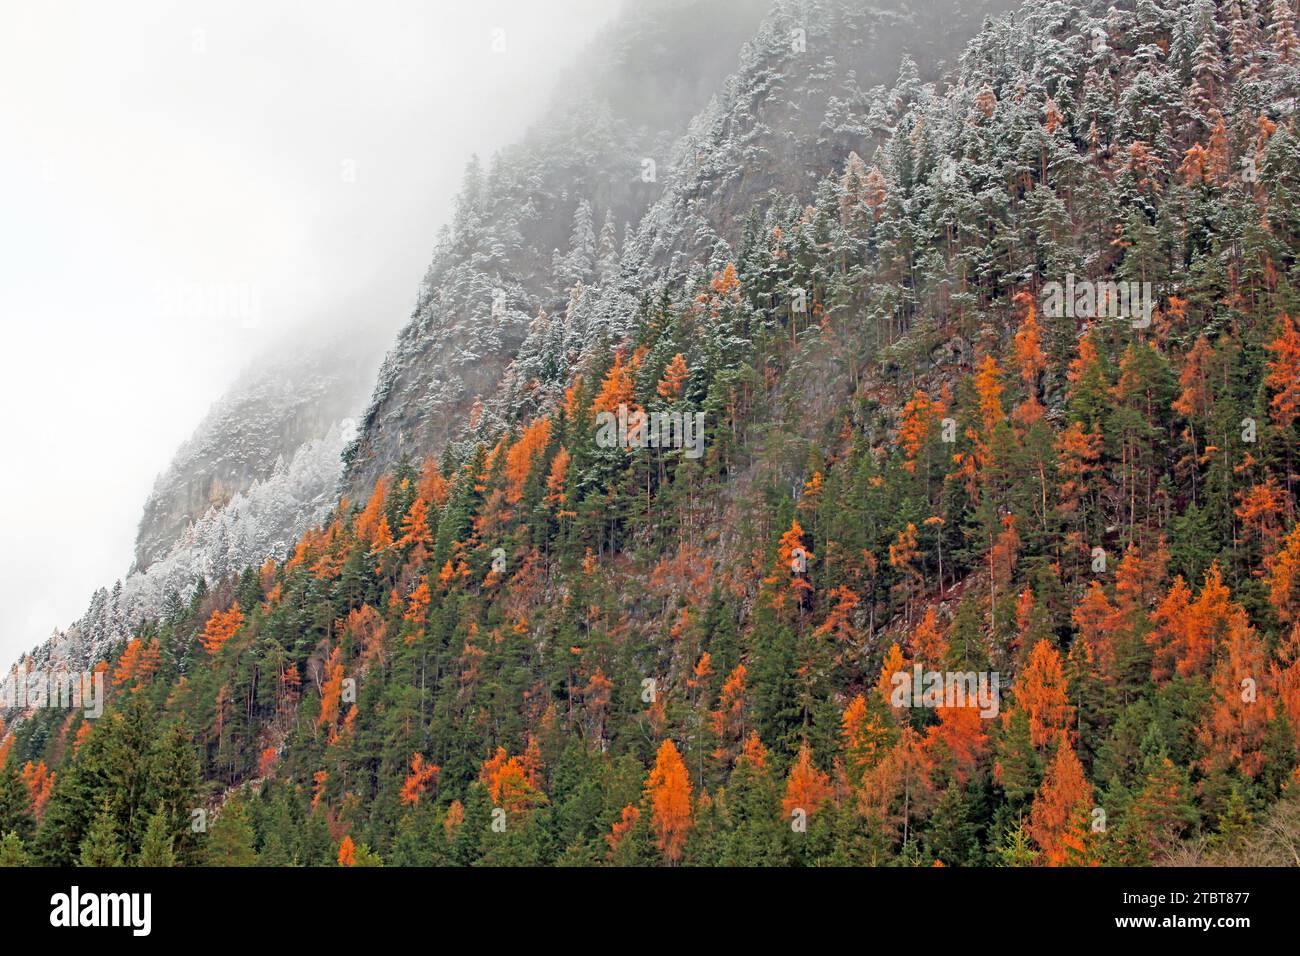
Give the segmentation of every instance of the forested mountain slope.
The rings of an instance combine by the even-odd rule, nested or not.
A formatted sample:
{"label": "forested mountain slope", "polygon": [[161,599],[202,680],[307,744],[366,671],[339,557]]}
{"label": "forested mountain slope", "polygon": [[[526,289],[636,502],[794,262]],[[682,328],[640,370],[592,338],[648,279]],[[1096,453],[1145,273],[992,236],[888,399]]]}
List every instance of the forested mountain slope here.
{"label": "forested mountain slope", "polygon": [[765,14],[768,0],[658,0],[628,6],[562,79],[552,107],[523,138],[484,164],[475,156],[467,168],[452,222],[441,231],[412,314],[383,365],[358,438],[347,454],[346,493],[359,495],[404,455],[428,453],[461,434],[476,402],[491,398],[538,311],[562,309],[573,283],[609,279],[617,271],[623,238],[659,194],[673,144],[734,65],[737,50]]}
{"label": "forested mountain slope", "polygon": [[[358,497],[405,456],[437,455],[450,440],[465,446],[507,425],[522,401],[552,399],[574,360],[624,333],[639,299],[654,288],[728,257],[723,241],[737,243],[744,217],[775,188],[810,197],[815,181],[840,163],[852,144],[870,142],[868,95],[879,96],[898,71],[905,36],[929,72],[956,55],[985,12],[1007,7],[1007,0],[976,0],[941,18],[945,4],[886,2],[780,4],[749,36],[767,3],[676,1],[631,11],[592,46],[591,62],[575,69],[548,115],[524,139],[483,165],[476,160],[468,168],[453,221],[441,235],[411,319],[385,362],[358,439],[348,453],[346,492]],[[534,370],[542,393],[530,389]]]}
{"label": "forested mountain slope", "polygon": [[[389,358],[349,466],[349,495],[282,560],[230,573],[143,626],[102,664],[112,690],[105,717],[37,711],[4,738],[0,854],[44,862],[645,865],[1146,865],[1173,862],[1281,862],[1300,828],[1296,775],[1300,722],[1300,301],[1300,158],[1295,99],[1300,83],[1296,12],[1289,0],[1035,2],[988,21],[941,76],[901,56],[890,79],[849,80],[847,48],[893,20],[870,4],[779,4],[679,144],[669,180],[602,272],[583,227],[566,254],[524,257],[509,302],[530,307],[500,326],[478,311],[503,273],[482,268],[503,210],[466,203],[448,239],[472,251],[436,257],[426,306],[447,291],[465,310],[420,309]],[[673,440],[649,447],[601,424],[637,412],[704,417],[703,448]],[[947,692],[954,675],[981,690],[972,701]],[[530,315],[544,295],[564,308]]]}

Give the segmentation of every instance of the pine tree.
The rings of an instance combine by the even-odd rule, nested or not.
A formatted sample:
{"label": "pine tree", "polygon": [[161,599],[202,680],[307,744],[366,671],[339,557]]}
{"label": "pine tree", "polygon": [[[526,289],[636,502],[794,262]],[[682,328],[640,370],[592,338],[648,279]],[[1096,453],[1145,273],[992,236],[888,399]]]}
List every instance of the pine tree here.
{"label": "pine tree", "polygon": [[200,766],[194,745],[180,724],[176,724],[160,733],[152,749],[148,782],[142,804],[156,808],[148,821],[161,810],[167,821],[167,832],[173,852],[180,863],[188,865],[198,862],[198,836],[192,829],[192,810],[199,805]]}
{"label": "pine tree", "polygon": [[205,866],[220,867],[240,867],[257,865],[258,858],[254,848],[255,835],[242,799],[239,795],[232,795],[224,804],[209,829],[203,848],[203,862]]}
{"label": "pine tree", "polygon": [[29,839],[34,829],[34,821],[29,810],[29,795],[19,773],[15,756],[11,755],[0,766],[0,833],[7,834],[13,831],[20,840]]}
{"label": "pine tree", "polygon": [[613,208],[606,210],[606,216],[600,231],[598,242],[596,269],[599,280],[603,283],[610,283],[618,274],[620,255],[619,243],[613,220]]}
{"label": "pine tree", "polygon": [[0,841],[0,868],[15,867],[23,867],[31,865],[31,859],[22,840],[16,831],[9,830]]}
{"label": "pine tree", "polygon": [[80,845],[79,856],[79,865],[85,867],[108,867],[123,866],[125,859],[122,843],[117,832],[117,825],[109,805],[106,800],[90,826],[85,838]]}
{"label": "pine tree", "polygon": [[140,850],[136,857],[135,865],[140,867],[169,868],[177,865],[172,846],[172,837],[170,832],[170,823],[165,806],[160,803],[157,810],[150,816]]}
{"label": "pine tree", "polygon": [[596,238],[593,227],[593,218],[591,204],[584,198],[579,201],[575,209],[568,253],[563,259],[559,277],[565,284],[565,288],[590,279],[597,264],[597,249]]}
{"label": "pine tree", "polygon": [[1022,823],[1008,830],[1004,842],[997,848],[997,856],[1000,866],[1009,867],[1030,867],[1037,863],[1038,855],[1034,847],[1026,823]]}
{"label": "pine tree", "polygon": [[1197,814],[1191,803],[1190,787],[1185,770],[1178,768],[1166,755],[1154,760],[1140,792],[1136,795],[1125,816],[1118,838],[1126,865],[1147,865],[1158,861],[1160,854],[1171,849],[1197,820]]}

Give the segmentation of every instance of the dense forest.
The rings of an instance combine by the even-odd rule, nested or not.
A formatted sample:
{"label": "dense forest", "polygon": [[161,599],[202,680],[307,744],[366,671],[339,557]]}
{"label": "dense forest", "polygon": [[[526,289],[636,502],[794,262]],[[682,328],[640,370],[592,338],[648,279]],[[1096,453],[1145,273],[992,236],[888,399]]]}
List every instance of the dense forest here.
{"label": "dense forest", "polygon": [[[345,497],[281,559],[197,582],[95,664],[108,692],[103,716],[49,709],[10,714],[0,749],[0,862],[12,865],[286,865],[983,866],[1295,863],[1300,829],[1300,47],[1292,0],[1145,0],[1113,4],[1041,0],[984,22],[954,65],[931,79],[908,57],[890,84],[842,92],[821,38],[842,35],[849,0],[777,4],[723,95],[690,134],[697,169],[621,237],[598,199],[575,197],[568,245],[546,266],[567,307],[531,318],[510,359],[507,401],[475,403],[452,439],[406,452],[355,498]],[[732,190],[780,131],[784,90],[824,84],[813,129],[835,164],[798,189]],[[473,163],[446,243],[493,261],[492,174]],[[675,244],[647,240],[676,207],[712,224]],[[701,454],[666,430],[647,442],[643,417],[675,424],[703,414]],[[992,697],[934,692],[929,677],[991,689]],[[495,277],[461,278],[491,307]],[[612,415],[631,423],[613,442],[599,424]]]}

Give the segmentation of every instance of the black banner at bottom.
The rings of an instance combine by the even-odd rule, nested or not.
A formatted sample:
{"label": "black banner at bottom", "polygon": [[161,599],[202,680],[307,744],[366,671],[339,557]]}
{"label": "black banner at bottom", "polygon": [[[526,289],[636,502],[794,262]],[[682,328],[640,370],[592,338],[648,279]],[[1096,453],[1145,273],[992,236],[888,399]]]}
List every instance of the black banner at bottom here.
{"label": "black banner at bottom", "polygon": [[1010,930],[1050,934],[1070,942],[1104,938],[1179,939],[1190,933],[1228,942],[1260,929],[1275,934],[1294,917],[1295,869],[1048,869],[580,870],[259,869],[44,869],[0,870],[0,905],[9,932],[109,940],[119,944],[177,943],[293,940],[338,946],[351,939],[371,943],[391,932],[437,935],[455,928],[530,933],[547,926],[577,926],[589,945],[604,931],[624,935],[632,925],[656,932],[675,922],[694,936],[714,925],[721,939],[757,931],[767,936],[786,929],[807,939],[845,931],[845,921],[938,944],[947,933],[955,944]]}

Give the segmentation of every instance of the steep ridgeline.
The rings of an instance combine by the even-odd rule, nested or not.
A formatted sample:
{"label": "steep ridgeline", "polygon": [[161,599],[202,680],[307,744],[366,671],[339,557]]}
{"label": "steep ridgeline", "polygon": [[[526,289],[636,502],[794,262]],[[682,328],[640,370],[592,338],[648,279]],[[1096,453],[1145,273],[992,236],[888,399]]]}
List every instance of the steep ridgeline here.
{"label": "steep ridgeline", "polygon": [[[488,177],[472,162],[454,224],[442,236],[415,312],[374,389],[380,346],[363,330],[296,336],[250,367],[215,405],[157,480],[141,516],[132,566],[126,578],[95,593],[84,616],[15,662],[32,667],[92,664],[145,617],[158,616],[170,600],[188,600],[197,584],[279,554],[335,501],[345,446],[353,456],[362,436],[343,421],[359,417],[369,394],[386,395],[400,378],[405,404],[396,413],[406,417],[429,404],[409,398],[429,390],[428,374],[443,374],[443,368],[403,368],[400,355],[456,354],[459,372],[495,385],[505,365],[490,373],[490,359],[508,360],[521,335],[500,334],[471,303],[484,300],[477,270],[495,262],[503,273],[516,275],[517,302],[553,299],[552,249],[568,246],[579,193],[590,193],[609,210],[609,228],[637,221],[660,187],[639,181],[640,156],[666,153],[689,115],[704,103],[732,65],[736,49],[767,10],[768,0],[655,0],[631,5],[560,86],[583,92],[575,99],[557,104],[547,122],[503,158]],[[438,299],[463,303],[463,319],[431,329],[431,316],[453,313],[430,304],[436,288]],[[522,315],[507,308],[503,328]],[[381,402],[376,397],[367,419],[376,418]],[[619,242],[602,229],[605,247]],[[528,188],[532,202],[515,205]]]}
{"label": "steep ridgeline", "polygon": [[305,329],[290,348],[281,347],[249,367],[208,413],[157,480],[145,505],[138,532],[132,571],[143,571],[168,552],[185,530],[212,509],[220,509],[237,494],[270,477],[279,464],[293,456],[304,444],[322,438],[344,418],[356,417],[364,405],[380,355],[376,336],[357,333],[311,338]]}
{"label": "steep ridgeline", "polygon": [[[617,273],[570,289],[562,315],[544,316],[535,321],[484,420],[466,430],[465,448],[492,437],[499,423],[525,419],[554,407],[576,371],[628,339],[651,302],[662,302],[677,289],[705,284],[729,264],[741,266],[746,254],[763,250],[762,233],[793,213],[829,202],[839,172],[852,163],[865,175],[857,154],[870,155],[888,139],[900,117],[945,70],[956,65],[957,53],[991,13],[1011,7],[1009,0],[963,3],[956,9],[946,3],[820,2],[779,2],[739,53],[739,65],[673,148],[665,189],[624,244]],[[804,289],[809,310],[826,291],[813,282]],[[793,287],[786,286],[768,305],[790,307]]]}
{"label": "steep ridgeline", "polygon": [[[93,594],[84,615],[65,630],[56,629],[50,638],[14,663],[30,670],[86,669],[107,657],[122,640],[179,608],[228,575],[273,558],[283,558],[300,536],[335,506],[342,450],[355,438],[355,425],[347,419],[329,424],[272,464],[271,470],[219,505],[215,504],[182,531],[163,554],[142,571],[134,569],[110,588],[101,588]],[[8,674],[0,682],[0,698],[4,689]]]}
{"label": "steep ridgeline", "polygon": [[217,402],[157,481],[145,505],[137,539],[134,564],[124,578],[93,593],[85,614],[67,629],[56,628],[51,637],[15,662],[30,668],[89,667],[146,620],[158,618],[210,582],[271,557],[282,557],[303,532],[335,504],[343,449],[356,435],[355,421],[363,407],[382,350],[374,333],[354,329],[278,346],[247,369]]}
{"label": "steep ridgeline", "polygon": [[720,16],[717,4],[681,2],[647,10],[617,25],[594,48],[602,51],[596,71],[581,71],[564,87],[583,91],[563,98],[525,140],[496,157],[487,171],[471,163],[452,224],[441,237],[411,321],[386,360],[356,443],[349,451],[345,488],[354,497],[368,493],[375,478],[406,456],[439,455],[450,440],[478,440],[554,402],[577,362],[625,334],[639,302],[649,289],[683,281],[691,268],[716,267],[730,258],[747,215],[773,191],[810,197],[813,185],[855,149],[866,150],[886,128],[884,92],[906,58],[911,83],[919,84],[918,67],[930,76],[955,55],[986,13],[1011,6],[1007,0],[964,2],[955,14],[947,3],[829,2],[779,2],[750,38],[751,3]]}
{"label": "steep ridgeline", "polygon": [[974,0],[970,2],[838,2],[831,0],[777,3],[757,35],[741,49],[739,66],[707,108],[692,121],[688,135],[678,144],[665,192],[647,216],[627,257],[643,271],[635,277],[644,283],[649,273],[677,277],[691,265],[715,267],[740,246],[745,225],[767,209],[773,194],[812,202],[815,188],[827,174],[840,169],[851,152],[869,155],[891,131],[893,114],[921,90],[922,81],[931,81],[955,66],[956,56],[988,16],[1011,9],[1014,0]]}
{"label": "steep ridgeline", "polygon": [[510,362],[540,310],[561,311],[573,284],[607,279],[618,271],[622,240],[662,189],[667,155],[689,121],[734,66],[734,51],[750,36],[769,6],[769,0],[657,0],[628,4],[562,80],[554,104],[520,142],[500,152],[485,169],[476,157],[468,166],[452,223],[441,231],[409,324],[403,329],[382,368],[356,444],[347,452],[346,493],[367,493],[376,476],[405,455],[419,455],[461,433],[477,400],[494,397]]}

